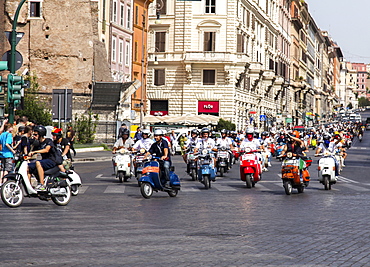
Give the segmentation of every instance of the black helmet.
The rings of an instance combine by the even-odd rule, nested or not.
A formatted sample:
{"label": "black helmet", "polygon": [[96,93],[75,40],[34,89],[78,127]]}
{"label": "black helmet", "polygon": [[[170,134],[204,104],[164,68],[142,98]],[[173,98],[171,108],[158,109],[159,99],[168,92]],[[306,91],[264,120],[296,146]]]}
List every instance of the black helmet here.
{"label": "black helmet", "polygon": [[191,132],[191,134],[194,134],[199,135],[199,131],[197,129],[193,129]]}
{"label": "black helmet", "polygon": [[209,129],[205,127],[206,128],[204,128],[201,130],[201,134],[207,133],[210,134],[210,130]]}
{"label": "black helmet", "polygon": [[37,125],[39,126],[35,126],[33,131],[38,133],[39,135],[39,136],[43,137],[47,135],[46,134],[47,132],[45,127],[41,125]]}
{"label": "black helmet", "polygon": [[268,136],[269,135],[267,131],[265,131],[261,133],[261,136]]}

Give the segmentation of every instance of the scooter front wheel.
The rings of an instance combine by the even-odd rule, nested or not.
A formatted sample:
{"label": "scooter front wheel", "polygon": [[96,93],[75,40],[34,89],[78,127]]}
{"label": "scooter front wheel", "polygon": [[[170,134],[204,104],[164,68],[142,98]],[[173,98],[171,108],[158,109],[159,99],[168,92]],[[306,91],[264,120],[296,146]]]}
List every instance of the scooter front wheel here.
{"label": "scooter front wheel", "polygon": [[251,178],[252,180],[252,175],[250,174],[246,174],[246,187],[248,188],[252,188],[252,181]]}
{"label": "scooter front wheel", "polygon": [[224,167],[221,167],[220,170],[220,177],[223,177],[224,175]]}
{"label": "scooter front wheel", "polygon": [[211,182],[208,175],[204,175],[203,178],[203,182],[205,186],[205,189],[207,189],[211,188]]}
{"label": "scooter front wheel", "polygon": [[11,208],[17,207],[21,205],[23,201],[23,192],[19,184],[16,183],[16,181],[9,180],[2,185],[1,190],[1,197],[3,201],[8,207],[13,207]]}
{"label": "scooter front wheel", "polygon": [[292,193],[292,185],[290,181],[284,181],[283,185],[285,190],[285,192],[288,196],[289,195]]}
{"label": "scooter front wheel", "polygon": [[153,194],[153,190],[152,185],[146,182],[142,183],[141,183],[140,189],[141,193],[144,198],[149,199],[152,195]]}
{"label": "scooter front wheel", "polygon": [[192,181],[195,181],[197,178],[197,173],[195,169],[191,169],[191,173]]}

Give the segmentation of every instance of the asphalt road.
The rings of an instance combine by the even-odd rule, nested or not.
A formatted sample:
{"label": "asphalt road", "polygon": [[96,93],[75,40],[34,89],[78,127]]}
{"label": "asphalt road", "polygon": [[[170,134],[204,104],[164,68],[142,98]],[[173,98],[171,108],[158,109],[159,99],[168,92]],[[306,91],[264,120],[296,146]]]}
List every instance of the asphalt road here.
{"label": "asphalt road", "polygon": [[[80,194],[72,199],[68,206],[62,207],[35,199],[25,199],[21,207],[12,210],[0,202],[1,227],[0,234],[0,266],[7,266],[210,266],[370,266],[370,223],[368,214],[370,195],[370,133],[366,132],[362,144],[355,142],[339,180],[330,191],[325,191],[323,186],[317,180],[317,159],[310,168],[311,182],[302,195],[295,190],[289,197],[285,193],[279,176],[280,164],[276,159],[268,172],[264,173],[262,181],[256,184],[255,188],[247,189],[239,177],[237,164],[224,178],[219,178],[208,191],[198,182],[193,182],[185,173],[185,166],[178,155],[174,157],[176,172],[181,177],[182,189],[176,198],[171,198],[164,192],[154,193],[151,199],[144,199],[135,180],[120,184],[112,175],[111,161],[76,162],[76,169],[84,181]],[[110,157],[109,152],[100,152],[96,158],[106,159]]]}

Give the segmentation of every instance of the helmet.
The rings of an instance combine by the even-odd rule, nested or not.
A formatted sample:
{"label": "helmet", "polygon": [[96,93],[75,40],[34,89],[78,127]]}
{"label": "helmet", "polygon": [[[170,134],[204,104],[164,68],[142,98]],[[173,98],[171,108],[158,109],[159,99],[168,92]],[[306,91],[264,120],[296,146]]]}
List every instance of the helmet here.
{"label": "helmet", "polygon": [[254,129],[252,128],[247,128],[246,130],[246,134],[253,134],[254,133]]}
{"label": "helmet", "polygon": [[52,135],[58,137],[56,138],[61,138],[62,136],[62,129],[60,128],[54,128],[52,131]]}
{"label": "helmet", "polygon": [[325,134],[323,137],[324,140],[330,140],[331,137],[330,134]]}
{"label": "helmet", "polygon": [[123,129],[121,135],[121,136],[126,135],[130,135],[130,131],[127,129]]}
{"label": "helmet", "polygon": [[199,135],[199,131],[197,129],[193,129],[191,132],[191,134],[194,134]]}
{"label": "helmet", "polygon": [[204,128],[201,130],[201,134],[208,133],[209,135],[210,131],[209,129],[205,127],[206,128]]}
{"label": "helmet", "polygon": [[142,135],[146,134],[146,136],[147,134],[149,138],[151,134],[149,129],[143,129],[142,131]]}
{"label": "helmet", "polygon": [[221,134],[227,134],[228,131],[225,129],[223,129],[219,132],[221,132]]}
{"label": "helmet", "polygon": [[167,131],[165,130],[160,130],[162,131],[162,135],[166,135],[167,133]]}
{"label": "helmet", "polygon": [[269,135],[267,131],[265,131],[261,133],[261,136],[268,136]]}
{"label": "helmet", "polygon": [[45,127],[41,125],[37,125],[39,126],[35,126],[33,131],[38,133],[39,135],[39,136],[43,137],[47,135],[46,134],[47,132]]}
{"label": "helmet", "polygon": [[25,130],[25,126],[22,125],[18,127],[18,132],[23,132]]}
{"label": "helmet", "polygon": [[154,132],[154,136],[159,136],[157,135],[162,136],[163,135],[163,131],[160,129],[156,129]]}
{"label": "helmet", "polygon": [[237,132],[236,131],[232,131],[231,134],[233,135],[237,135]]}

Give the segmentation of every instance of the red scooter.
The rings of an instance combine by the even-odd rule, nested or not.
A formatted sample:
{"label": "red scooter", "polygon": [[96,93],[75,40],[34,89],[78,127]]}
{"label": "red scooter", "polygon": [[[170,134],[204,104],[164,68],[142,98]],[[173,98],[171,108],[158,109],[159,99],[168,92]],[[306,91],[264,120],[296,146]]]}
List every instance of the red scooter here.
{"label": "red scooter", "polygon": [[232,158],[234,158],[234,162],[233,162],[235,165],[236,161],[238,161],[240,156],[240,152],[236,149],[233,149],[232,152],[234,157]]}
{"label": "red scooter", "polygon": [[250,148],[246,148],[246,150],[241,152],[240,171],[240,176],[241,180],[246,182],[246,187],[249,188],[254,187],[257,182],[261,180],[262,168],[261,162],[257,155],[255,154],[256,150],[251,150]]}

